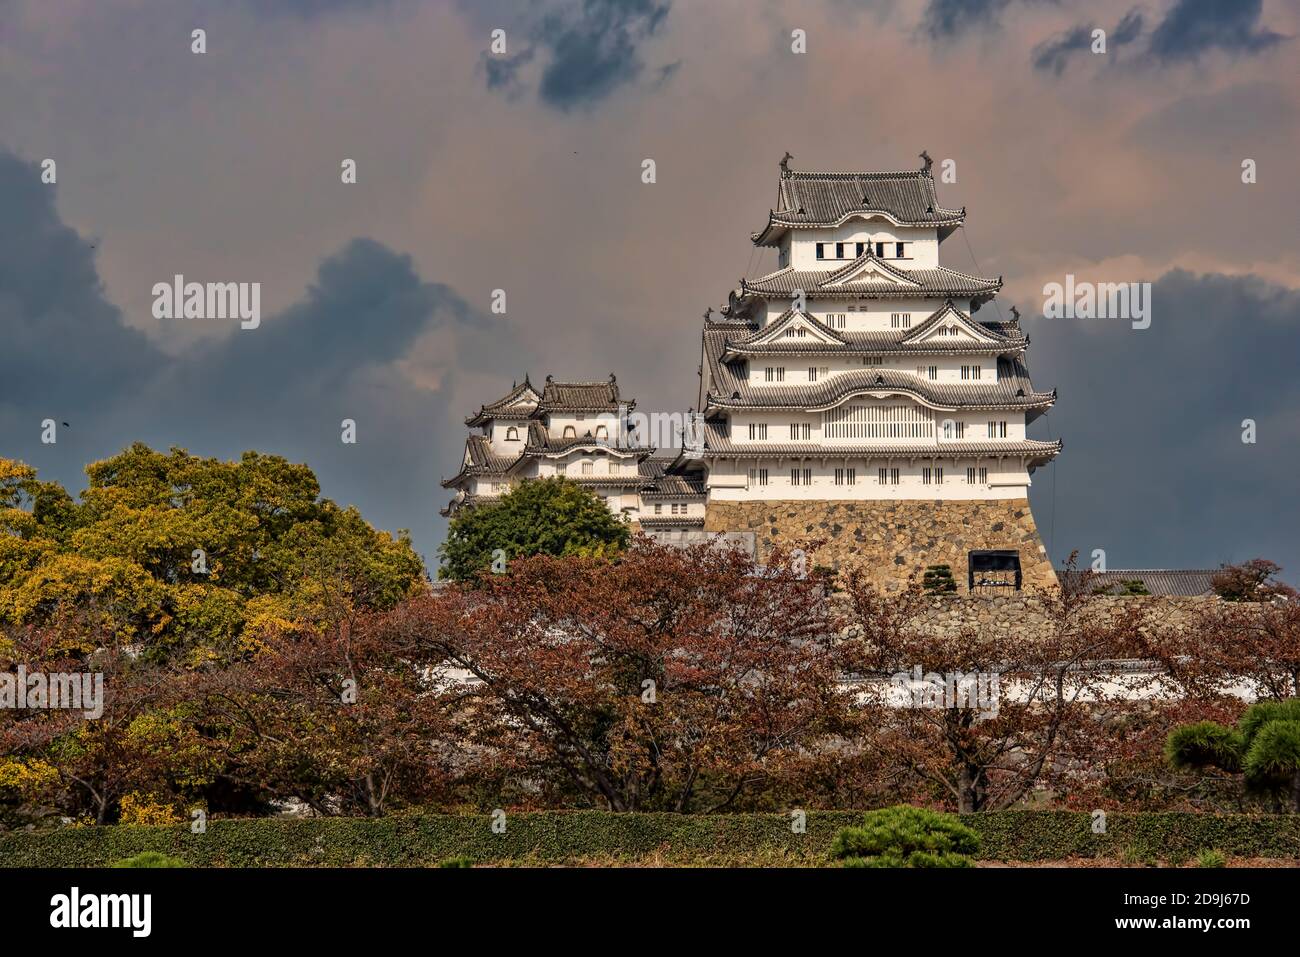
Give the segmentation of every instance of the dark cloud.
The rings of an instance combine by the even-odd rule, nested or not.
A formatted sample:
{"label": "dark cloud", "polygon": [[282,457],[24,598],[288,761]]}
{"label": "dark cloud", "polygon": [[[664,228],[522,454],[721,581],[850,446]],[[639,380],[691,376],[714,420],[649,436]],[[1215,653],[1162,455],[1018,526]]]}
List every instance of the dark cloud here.
{"label": "dark cloud", "polygon": [[503,91],[512,96],[522,91],[522,83],[519,75],[521,68],[534,60],[536,49],[530,46],[513,56],[494,56],[486,52],[481,56],[487,79],[488,89]]}
{"label": "dark cloud", "polygon": [[1216,49],[1231,53],[1253,54],[1273,46],[1283,40],[1283,36],[1259,25],[1262,4],[1260,0],[1178,0],[1152,33],[1149,52],[1164,61],[1193,60],[1205,52]]}
{"label": "dark cloud", "polygon": [[[56,186],[42,183],[40,167],[0,150],[0,237],[0,402],[0,422],[7,437],[21,426],[36,436],[41,418],[73,419],[98,406],[103,397],[147,376],[161,356],[143,334],[124,326],[119,309],[105,299],[94,261],[94,245],[62,222],[55,208]],[[20,422],[19,408],[28,416]]]}
{"label": "dark cloud", "polygon": [[[1284,565],[1288,580],[1300,581],[1300,499],[1295,494],[1295,476],[1300,470],[1300,381],[1295,374],[1296,355],[1300,355],[1300,290],[1286,289],[1250,276],[1197,275],[1174,270],[1153,284],[1153,317],[1150,329],[1136,330],[1122,320],[1038,320],[1026,324],[1032,340],[1031,367],[1040,386],[1060,388],[1059,402],[1047,421],[1040,419],[1034,430],[1064,438],[1064,451],[1055,463],[1035,475],[1032,499],[1036,520],[1057,561],[1076,548],[1089,562],[1092,549],[1105,548],[1110,568],[1207,567],[1264,555]],[[1257,443],[1242,443],[1242,421],[1256,420]]]}
{"label": "dark cloud", "polygon": [[[656,33],[670,10],[672,0],[574,0],[544,12],[528,31],[528,46],[509,57],[484,57],[488,88],[516,94],[522,86],[521,67],[531,63],[540,49],[545,63],[538,79],[538,93],[543,103],[563,111],[594,105],[618,89],[635,81],[646,67],[639,51],[642,44]],[[656,82],[665,82],[675,71],[677,63],[656,70]]]}
{"label": "dark cloud", "polygon": [[[1037,45],[1032,52],[1031,61],[1034,69],[1061,75],[1073,54],[1086,52],[1091,50],[1093,25],[1078,25],[1058,36]],[[1140,13],[1135,10],[1128,13],[1107,35],[1107,52],[1112,52],[1135,41],[1142,30],[1143,19]]]}
{"label": "dark cloud", "polygon": [[[1,454],[22,459],[76,490],[83,486],[83,466],[140,439],[160,448],[178,445],[199,454],[233,457],[249,447],[306,462],[316,470],[327,496],[356,505],[380,528],[410,527],[430,558],[442,531],[436,512],[444,497],[437,481],[457,468],[464,429],[448,400],[449,384],[462,368],[483,370],[501,337],[498,323],[473,311],[448,287],[420,279],[410,259],[372,240],[355,239],[320,265],[315,281],[300,301],[275,316],[262,316],[261,326],[202,343],[171,357],[124,323],[120,311],[105,298],[88,242],[60,221],[54,206],[54,188],[40,184],[38,167],[0,154],[0,301],[0,416]],[[441,357],[439,382],[422,386],[397,370],[422,336],[446,333],[455,353]],[[41,419],[70,422],[52,446],[40,443]],[[341,421],[356,421],[358,440],[353,446],[341,443]],[[160,262],[159,281],[169,280],[173,270]]]}
{"label": "dark cloud", "polygon": [[974,29],[986,29],[997,26],[1002,12],[1009,4],[1011,0],[930,0],[923,15],[922,29],[935,38],[953,38]]}

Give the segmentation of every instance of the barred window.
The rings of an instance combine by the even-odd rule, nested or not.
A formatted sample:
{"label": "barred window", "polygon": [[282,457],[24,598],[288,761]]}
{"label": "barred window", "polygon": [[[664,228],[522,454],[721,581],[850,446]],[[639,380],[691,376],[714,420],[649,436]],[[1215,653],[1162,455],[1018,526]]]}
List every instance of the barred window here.
{"label": "barred window", "polygon": [[967,484],[987,484],[988,475],[988,471],[986,467],[968,467],[966,470],[966,480]]}
{"label": "barred window", "polygon": [[900,477],[899,468],[880,468],[878,471],[878,484],[883,485],[898,485]]}
{"label": "barred window", "polygon": [[933,412],[913,404],[847,403],[823,414],[823,433],[825,438],[870,439],[929,438],[934,436]]}

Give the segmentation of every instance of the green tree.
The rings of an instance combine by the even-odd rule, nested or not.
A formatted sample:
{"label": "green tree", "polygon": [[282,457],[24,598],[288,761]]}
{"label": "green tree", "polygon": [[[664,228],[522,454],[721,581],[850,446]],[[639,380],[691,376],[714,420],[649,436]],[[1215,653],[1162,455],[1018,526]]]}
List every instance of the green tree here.
{"label": "green tree", "polygon": [[548,478],[524,482],[494,501],[481,503],[459,511],[451,521],[447,538],[438,550],[444,562],[439,570],[439,578],[468,581],[492,566],[498,557],[505,561],[536,554],[556,556],[607,557],[624,549],[630,540],[630,524],[615,517],[601,499],[582,486],[562,478]]}
{"label": "green tree", "polygon": [[29,465],[0,458],[0,625],[52,627],[72,646],[90,654],[106,632],[156,658],[184,657],[188,663],[243,656],[273,630],[305,626],[346,609],[389,608],[420,582],[424,570],[404,531],[395,536],[371,528],[357,511],[321,498],[319,485],[310,467],[250,451],[234,462],[198,457],[176,447],[162,454],[138,442],[117,455],[86,467],[89,486],[76,501],[57,484],[40,482]]}
{"label": "green tree", "polygon": [[832,848],[832,856],[848,867],[903,867],[914,868],[971,867],[970,855],[978,852],[981,843],[978,833],[961,822],[957,816],[905,805],[901,805],[866,813],[862,826],[846,828],[838,834]]}
{"label": "green tree", "polygon": [[1300,697],[1278,701],[1261,701],[1250,706],[1234,728],[1207,721],[1180,727],[1171,732],[1166,742],[1166,756],[1172,766],[1179,769],[1212,767],[1231,774],[1242,774],[1247,790],[1271,795],[1277,799],[1288,794],[1294,811],[1300,812]]}

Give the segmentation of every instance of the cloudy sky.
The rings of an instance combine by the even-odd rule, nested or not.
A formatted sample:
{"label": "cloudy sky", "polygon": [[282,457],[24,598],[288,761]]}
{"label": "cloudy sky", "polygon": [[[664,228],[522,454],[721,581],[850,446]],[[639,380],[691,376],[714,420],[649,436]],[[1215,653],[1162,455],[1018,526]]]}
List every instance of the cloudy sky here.
{"label": "cloudy sky", "polygon": [[[945,264],[1007,280],[999,305],[1025,313],[1034,382],[1061,395],[1037,436],[1063,437],[1064,454],[1034,478],[1033,507],[1053,557],[1105,548],[1109,567],[1197,567],[1270,556],[1300,580],[1300,267],[1296,223],[1300,207],[1300,13],[1287,2],[994,0],[538,0],[440,0],[0,0],[0,454],[22,458],[79,491],[83,466],[136,440],[229,458],[250,447],[311,463],[330,498],[358,505],[377,526],[409,529],[429,559],[443,536],[441,479],[457,470],[467,414],[523,378],[617,378],[643,410],[682,411],[696,400],[700,315],[740,280],[774,268],[747,240],[775,199],[777,160],[788,149],[798,169],[908,169],[921,150],[956,163],[957,182],[939,185],[943,204],[969,208],[968,228],[943,244]],[[1153,283],[1152,325],[1042,318],[1042,286],[1065,278]],[[262,283],[262,324],[153,318],[151,288],[172,278]],[[70,423],[52,446],[39,441],[44,418]],[[358,444],[339,442],[341,419],[357,421]],[[493,289],[507,291],[505,316],[490,313]],[[206,30],[207,53],[191,52],[191,32]],[[357,183],[341,183],[343,160],[356,160]],[[57,183],[42,183],[42,160],[55,159]],[[656,161],[657,183],[640,182],[645,158]],[[1242,420],[1256,421],[1257,442],[1242,443]],[[805,31],[807,53],[792,52],[791,31]],[[1242,183],[1243,160],[1255,160],[1257,183]],[[1095,28],[1106,30],[1106,53],[1091,52]],[[505,53],[488,49],[495,29],[505,30]]]}

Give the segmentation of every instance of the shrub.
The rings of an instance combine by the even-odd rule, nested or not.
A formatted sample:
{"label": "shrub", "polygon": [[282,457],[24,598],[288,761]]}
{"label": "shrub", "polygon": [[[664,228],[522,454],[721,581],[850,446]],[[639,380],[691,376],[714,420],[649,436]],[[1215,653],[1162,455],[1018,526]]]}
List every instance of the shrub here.
{"label": "shrub", "polygon": [[1224,854],[1218,850],[1210,849],[1205,849],[1196,854],[1196,866],[1199,868],[1222,868],[1226,866],[1226,859]]}
{"label": "shrub", "polygon": [[438,866],[445,869],[471,868],[474,866],[473,862],[470,858],[461,856],[444,859],[440,862]]}
{"label": "shrub", "polygon": [[1216,767],[1230,773],[1244,773],[1244,783],[1251,792],[1270,794],[1280,801],[1283,795],[1290,795],[1293,811],[1300,812],[1300,698],[1280,701],[1262,701],[1252,705],[1244,712],[1235,730],[1213,722],[1200,722],[1175,729],[1166,740],[1166,754],[1171,765],[1177,768]]}
{"label": "shrub", "polygon": [[116,861],[111,866],[117,868],[182,868],[190,866],[179,858],[155,851],[146,851],[130,857]]}
{"label": "shrub", "polygon": [[437,573],[442,579],[471,580],[491,568],[499,549],[506,561],[535,554],[558,556],[612,557],[628,546],[631,537],[629,524],[616,517],[595,493],[575,482],[559,477],[526,481],[499,497],[459,510],[449,524],[447,540],[438,548],[444,562]]}
{"label": "shrub", "polygon": [[980,836],[952,815],[909,806],[897,806],[866,814],[862,826],[846,828],[838,834],[832,848],[832,857],[843,861],[845,867],[910,867],[915,868],[970,867],[970,856],[980,849]]}
{"label": "shrub", "polygon": [[[416,814],[375,818],[263,818],[210,820],[205,835],[192,834],[187,824],[158,827],[68,827],[0,833],[0,867],[101,867],[125,857],[151,851],[183,858],[191,867],[344,866],[435,867],[448,858],[465,857],[481,865],[496,862],[569,862],[594,859],[641,860],[658,853],[673,863],[723,860],[809,866],[833,861],[828,854],[841,830],[862,826],[862,812],[808,811],[805,833],[792,833],[788,814],[698,814],[582,812],[516,812],[505,834],[493,834],[486,814]],[[980,835],[980,859],[1006,861],[1057,861],[1073,857],[1119,859],[1131,848],[1131,861],[1190,859],[1203,848],[1217,848],[1229,857],[1300,859],[1300,816],[1180,813],[1108,814],[1105,834],[1095,834],[1087,812],[1015,810],[966,815],[960,821]]]}
{"label": "shrub", "polygon": [[1179,727],[1169,734],[1165,747],[1166,755],[1171,765],[1178,769],[1212,766],[1231,772],[1240,771],[1241,735],[1235,730],[1211,721],[1204,721]]}
{"label": "shrub", "polygon": [[957,586],[952,574],[950,566],[945,564],[927,566],[923,576],[922,584],[925,591],[932,593],[951,593],[957,591]]}

